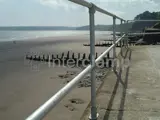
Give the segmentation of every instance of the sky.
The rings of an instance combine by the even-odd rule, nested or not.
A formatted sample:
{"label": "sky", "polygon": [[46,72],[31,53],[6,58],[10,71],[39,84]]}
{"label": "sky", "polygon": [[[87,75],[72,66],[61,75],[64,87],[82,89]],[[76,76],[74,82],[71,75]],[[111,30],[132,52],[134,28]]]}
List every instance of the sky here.
{"label": "sky", "polygon": [[[88,25],[89,23],[88,9],[84,7],[71,2],[67,0],[0,0],[0,26],[79,26]],[[155,11],[159,11],[158,7],[160,6],[160,0],[87,0],[85,1],[91,2],[104,9],[116,15],[124,18],[125,20],[132,19],[138,14],[143,12],[147,10],[151,12]],[[112,17],[96,12],[95,15],[95,24],[112,24]],[[120,24],[119,20],[116,20],[117,25],[119,22]]]}

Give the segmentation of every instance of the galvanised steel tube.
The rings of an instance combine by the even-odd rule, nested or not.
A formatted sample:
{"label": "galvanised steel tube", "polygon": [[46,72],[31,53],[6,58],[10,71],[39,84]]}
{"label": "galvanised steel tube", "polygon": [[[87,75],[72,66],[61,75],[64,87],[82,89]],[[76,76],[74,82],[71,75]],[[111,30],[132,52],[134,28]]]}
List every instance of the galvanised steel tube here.
{"label": "galvanised steel tube", "polygon": [[[128,49],[128,37],[126,40],[126,46]],[[130,21],[127,21],[127,25],[129,22]],[[128,31],[127,34],[128,36]]]}
{"label": "galvanised steel tube", "polygon": [[[113,44],[117,43],[116,42],[116,27],[115,29],[116,25],[116,19],[117,18],[113,17]],[[113,59],[114,63],[113,61],[114,69],[114,71],[116,67],[115,63],[116,64],[114,60],[116,56],[116,46],[114,46],[113,49]]]}
{"label": "galvanised steel tube", "polygon": [[114,46],[126,36],[126,34],[125,34],[115,42],[117,43],[115,44],[113,44],[104,52],[97,58],[95,63],[97,64],[97,63],[101,61],[104,56],[113,49]]}
{"label": "galvanised steel tube", "polygon": [[[122,49],[122,41],[120,41],[120,45]],[[121,22],[121,26],[122,28],[123,21],[122,19]],[[122,37],[122,30],[120,34],[121,34]]]}
{"label": "galvanised steel tube", "polygon": [[95,22],[94,24],[95,20],[94,19],[95,9],[94,5],[90,8],[89,9],[89,13],[90,29],[90,53],[91,57],[90,55],[91,67],[92,67],[91,72],[91,78],[90,76],[91,82],[91,118],[89,119],[93,120],[97,120],[97,116],[96,101],[96,83],[95,79],[96,81],[95,72],[95,66],[94,68],[95,64]]}
{"label": "galvanised steel tube", "polygon": [[108,15],[112,17],[114,17],[120,20],[125,20],[107,11],[102,9],[103,8],[100,8],[95,5],[97,11],[98,11],[107,15]]}
{"label": "galvanised steel tube", "polygon": [[47,114],[49,112],[61,101],[63,97],[69,93],[73,88],[74,87],[75,87],[82,78],[91,70],[91,65],[90,65],[85,69],[73,79],[72,80],[71,82],[70,82],[60,90],[52,97],[41,106],[32,114],[25,120],[40,120],[44,118]]}
{"label": "galvanised steel tube", "polygon": [[159,34],[160,34],[160,32],[150,32],[148,33],[128,33],[128,35],[149,35],[156,34],[154,35]]}
{"label": "galvanised steel tube", "polygon": [[154,22],[155,21],[156,22],[160,22],[160,20],[126,20],[129,22]]}
{"label": "galvanised steel tube", "polygon": [[[75,87],[82,78],[84,78],[85,75],[89,73],[91,69],[91,65],[90,65],[86,68],[73,79],[66,85],[61,89],[53,96],[41,106],[33,113],[27,118],[25,119],[28,120],[40,120],[44,118],[48,113],[49,112],[62,100],[65,96],[66,95]],[[95,63],[97,63],[101,61],[104,56],[105,58],[105,56],[115,45],[114,43],[113,45],[112,45],[103,53],[96,59]],[[116,45],[123,37],[125,37],[125,33],[123,36],[116,41]]]}
{"label": "galvanised steel tube", "polygon": [[92,4],[84,0],[68,0],[70,1],[83,6],[90,8],[92,7]]}

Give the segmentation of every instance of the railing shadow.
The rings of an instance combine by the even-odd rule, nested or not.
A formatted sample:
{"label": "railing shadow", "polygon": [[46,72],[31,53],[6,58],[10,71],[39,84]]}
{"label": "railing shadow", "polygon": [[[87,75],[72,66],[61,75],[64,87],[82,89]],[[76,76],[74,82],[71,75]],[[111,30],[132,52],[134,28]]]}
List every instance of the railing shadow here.
{"label": "railing shadow", "polygon": [[[122,70],[122,66],[119,71],[116,75],[117,75],[117,80],[113,90],[112,93],[111,97],[109,101],[108,106],[106,110],[105,116],[104,116],[103,120],[108,120],[109,118],[110,112],[112,111],[112,107],[114,99],[116,95],[119,84],[120,82],[123,86],[123,90],[121,99],[120,103],[120,107],[118,111],[119,111],[118,115],[117,116],[117,120],[122,120],[123,116],[124,107],[126,94],[127,84],[128,86],[128,81],[129,71],[130,67],[128,66],[126,70],[124,82],[123,82],[121,78]],[[121,57],[125,58],[127,57],[127,53],[130,52],[129,55],[129,60],[131,60],[131,54],[132,54],[131,50],[127,49],[126,54]]]}
{"label": "railing shadow", "polygon": [[[126,71],[125,80],[125,84],[124,82],[125,86],[124,88],[123,86],[123,90],[120,104],[119,112],[117,116],[117,120],[122,120],[124,111],[124,107],[126,95],[126,90],[128,86],[128,78],[129,74],[130,66],[128,66]],[[131,56],[132,52],[131,49],[129,55],[129,60],[131,60]]]}
{"label": "railing shadow", "polygon": [[[119,72],[115,70],[114,69],[115,75],[116,75],[118,79],[117,79],[125,88],[125,85],[121,78],[122,71],[122,67],[123,67],[120,62],[120,67]],[[123,54],[122,48],[120,52],[122,58],[125,59],[127,56],[129,50],[128,48],[124,55]]]}
{"label": "railing shadow", "polygon": [[126,58],[129,50],[128,48],[126,52],[124,56],[123,53],[122,48],[120,52],[120,53],[124,60]]}

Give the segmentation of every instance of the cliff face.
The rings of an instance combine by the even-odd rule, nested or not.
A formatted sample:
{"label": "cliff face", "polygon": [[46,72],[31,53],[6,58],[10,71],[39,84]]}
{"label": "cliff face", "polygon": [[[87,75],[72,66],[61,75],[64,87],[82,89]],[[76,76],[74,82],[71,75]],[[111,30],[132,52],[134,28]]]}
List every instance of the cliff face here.
{"label": "cliff face", "polygon": [[[156,43],[160,42],[160,34],[151,34],[149,35],[144,35],[144,36],[143,40],[149,44],[158,44]],[[155,32],[153,33],[160,32],[160,23],[157,23],[150,28],[145,29],[145,33],[148,33]]]}
{"label": "cliff face", "polygon": [[145,28],[149,28],[156,24],[158,22],[135,22],[132,27],[131,30],[134,31],[144,31]]}
{"label": "cliff face", "polygon": [[[137,20],[160,20],[160,12],[152,12],[146,11],[138,15],[133,19]],[[154,26],[157,22],[134,22],[132,27],[132,31],[141,31],[145,29],[145,28],[149,28]]]}

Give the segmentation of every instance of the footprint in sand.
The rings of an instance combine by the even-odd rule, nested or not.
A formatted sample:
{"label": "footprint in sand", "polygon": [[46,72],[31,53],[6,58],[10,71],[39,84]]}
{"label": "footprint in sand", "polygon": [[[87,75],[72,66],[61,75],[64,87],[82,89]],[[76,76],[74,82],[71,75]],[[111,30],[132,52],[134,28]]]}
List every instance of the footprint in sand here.
{"label": "footprint in sand", "polygon": [[71,104],[65,104],[67,105],[63,105],[67,108],[69,109],[67,110],[74,111],[77,109]]}

